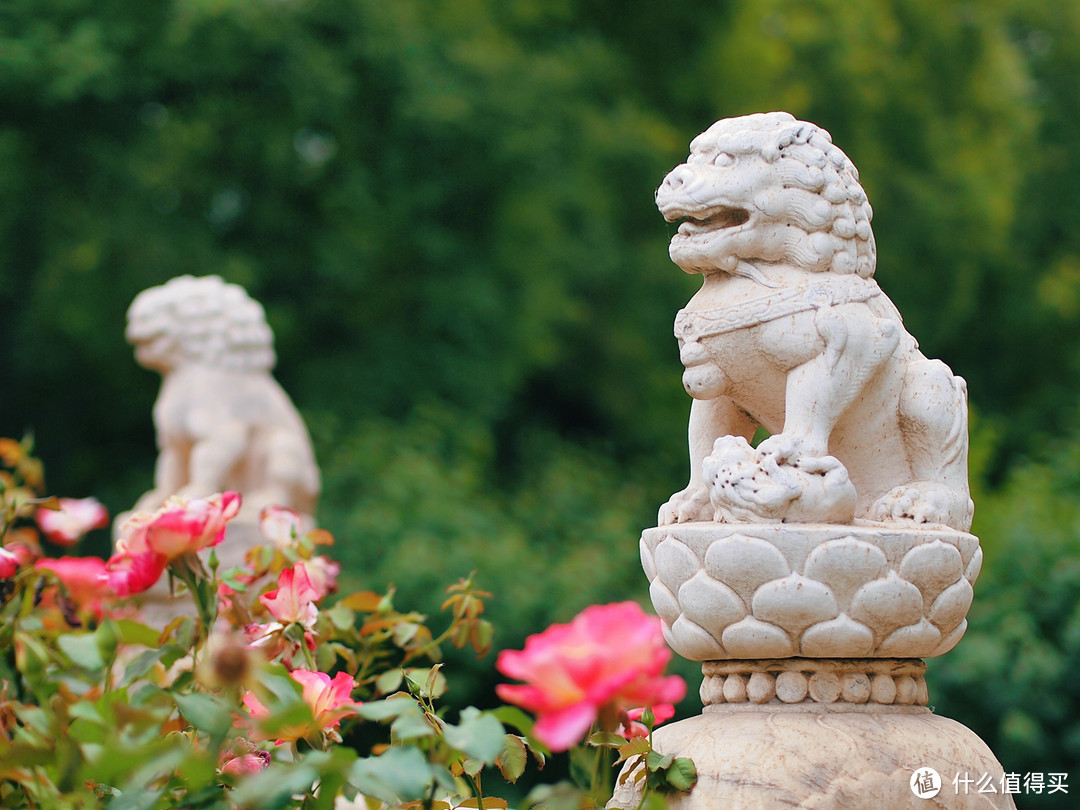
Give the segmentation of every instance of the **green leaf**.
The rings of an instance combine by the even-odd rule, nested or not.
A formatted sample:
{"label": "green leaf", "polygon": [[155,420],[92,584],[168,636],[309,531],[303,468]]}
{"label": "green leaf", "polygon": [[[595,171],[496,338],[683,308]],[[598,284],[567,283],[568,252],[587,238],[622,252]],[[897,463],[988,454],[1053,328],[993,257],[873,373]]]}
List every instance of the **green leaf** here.
{"label": "green leaf", "polygon": [[511,783],[515,783],[525,770],[528,755],[525,741],[523,737],[512,734],[505,734],[504,748],[496,760],[496,764],[504,778]]}
{"label": "green leaf", "polygon": [[293,794],[308,794],[318,776],[317,770],[309,764],[302,760],[297,763],[274,763],[258,774],[244,780],[233,790],[231,799],[241,807],[253,810],[279,810],[291,806]]}
{"label": "green leaf", "polygon": [[[149,790],[148,786],[164,775],[170,774],[179,766],[189,752],[189,742],[175,739],[163,740],[157,745],[140,748],[137,752],[131,749],[114,749],[109,752],[111,761],[109,769],[113,775],[123,778],[120,793],[109,805],[109,810],[147,810],[155,806],[159,792]],[[95,777],[97,777],[103,763],[99,762],[95,764]],[[106,784],[116,784],[113,778],[105,777]]]}
{"label": "green leaf", "polygon": [[459,725],[447,725],[443,732],[446,741],[455,748],[469,756],[489,765],[494,763],[504,748],[506,732],[502,725],[492,714],[482,712],[472,706],[462,710]]}
{"label": "green leaf", "polygon": [[349,770],[348,781],[362,793],[373,796],[393,805],[424,798],[434,779],[431,766],[419,750],[411,747],[394,746],[380,756],[357,760]]}
{"label": "green leaf", "polygon": [[281,703],[294,703],[302,701],[302,692],[300,684],[290,676],[285,668],[279,665],[272,665],[262,668],[258,680],[259,685],[273,695],[276,700]]}
{"label": "green leaf", "polygon": [[685,792],[690,790],[697,783],[697,772],[694,763],[688,758],[675,758],[667,772],[667,781],[675,790]]}
{"label": "green leaf", "polygon": [[102,744],[105,742],[105,728],[102,724],[81,718],[76,718],[67,728],[67,735],[72,739],[81,744],[91,743]]}
{"label": "green leaf", "polygon": [[168,644],[159,648],[143,651],[124,667],[123,676],[120,684],[129,685],[153,669],[154,665],[159,662],[167,668],[186,654],[185,650],[174,644]]}
{"label": "green leaf", "polygon": [[178,694],[173,696],[178,708],[185,719],[195,727],[208,733],[215,737],[222,737],[227,734],[232,725],[232,709],[220,699],[211,695],[200,693]]}
{"label": "green leaf", "polygon": [[375,686],[377,694],[388,694],[397,691],[400,687],[404,678],[404,672],[398,668],[385,671],[378,676],[375,681]]}
{"label": "green leaf", "polygon": [[638,737],[629,741],[618,747],[619,755],[618,763],[624,761],[633,757],[645,754],[651,750],[651,745],[647,737]]}
{"label": "green leaf", "polygon": [[86,700],[79,700],[71,705],[68,710],[68,714],[73,718],[83,719],[99,725],[104,725],[106,721],[97,705]]}
{"label": "green leaf", "polygon": [[674,758],[670,755],[663,755],[656,751],[650,750],[645,756],[645,762],[647,770],[655,772],[666,769],[672,764]]}
{"label": "green leaf", "polygon": [[57,644],[74,665],[92,671],[99,671],[106,665],[102,657],[97,638],[93,635],[83,634],[62,634],[57,637]]}
{"label": "green leaf", "polygon": [[128,685],[140,678],[150,671],[160,659],[162,655],[162,649],[145,650],[133,659],[124,668],[121,683]]}
{"label": "green leaf", "polygon": [[156,790],[136,789],[118,793],[108,805],[108,810],[150,810],[156,805],[158,800],[164,793],[164,788]]}
{"label": "green leaf", "polygon": [[336,798],[341,790],[346,784],[351,767],[358,759],[356,752],[352,749],[344,746],[334,746],[327,754],[326,760],[319,765],[319,773],[320,779],[318,795],[305,805],[305,810],[334,810],[336,803]]}
{"label": "green leaf", "polygon": [[410,622],[399,622],[393,626],[392,634],[395,644],[399,647],[406,648],[411,641],[415,638],[420,630],[420,625]]}
{"label": "green leaf", "polygon": [[490,711],[504,726],[508,726],[516,729],[526,735],[530,734],[536,721],[529,715],[515,706],[504,705]]}
{"label": "green leaf", "polygon": [[339,602],[331,608],[322,611],[322,615],[326,616],[337,630],[342,631],[346,631],[353,628],[355,621],[355,613],[345,604]]}
{"label": "green leaf", "polygon": [[184,616],[176,624],[173,634],[174,639],[177,645],[183,648],[190,649],[194,644],[197,633],[197,624],[196,620],[189,616]]}
{"label": "green leaf", "polygon": [[587,743],[594,747],[607,747],[618,748],[622,746],[626,743],[626,739],[620,735],[610,732],[596,732],[588,737]]}
{"label": "green leaf", "polygon": [[160,631],[144,624],[127,619],[121,619],[112,621],[117,638],[121,643],[130,644],[137,644],[148,647],[157,648],[159,644]]}
{"label": "green leaf", "polygon": [[314,652],[315,656],[316,670],[323,672],[331,672],[337,662],[337,654],[334,648],[329,645],[323,644],[319,644]]}
{"label": "green leaf", "polygon": [[399,741],[434,736],[438,735],[436,731],[426,719],[422,710],[415,713],[405,714],[397,718],[391,725],[391,739],[395,742]]}
{"label": "green leaf", "polygon": [[111,662],[115,657],[116,651],[118,644],[118,635],[114,623],[109,620],[105,620],[97,629],[94,634],[94,637],[99,649],[100,654],[104,661]]}
{"label": "green leaf", "polygon": [[314,725],[314,718],[310,708],[306,703],[298,702],[299,703],[288,704],[273,710],[270,716],[260,721],[259,726],[263,731],[269,734],[274,734],[283,729],[294,727],[309,727]]}
{"label": "green leaf", "polygon": [[403,696],[401,697],[390,697],[382,700],[366,702],[356,708],[358,715],[364,719],[380,722],[395,719],[404,715],[411,714],[419,715],[421,711],[420,707],[412,698]]}
{"label": "green leaf", "polygon": [[412,668],[404,670],[404,676],[411,686],[412,692],[426,698],[437,699],[445,693],[447,686],[447,681],[441,670],[444,664],[438,664],[429,668]]}
{"label": "green leaf", "polygon": [[552,785],[539,785],[529,793],[522,805],[523,810],[578,810],[583,806],[583,802],[586,798],[584,791],[567,782],[563,781]]}

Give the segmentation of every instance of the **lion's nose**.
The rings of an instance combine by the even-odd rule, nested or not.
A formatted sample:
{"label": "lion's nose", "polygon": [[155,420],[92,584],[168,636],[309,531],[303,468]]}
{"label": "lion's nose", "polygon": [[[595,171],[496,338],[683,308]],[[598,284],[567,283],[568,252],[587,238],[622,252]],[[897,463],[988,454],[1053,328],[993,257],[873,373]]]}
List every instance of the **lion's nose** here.
{"label": "lion's nose", "polygon": [[663,194],[676,192],[684,186],[690,183],[693,177],[693,173],[689,166],[683,164],[670,171],[656,192],[658,198]]}

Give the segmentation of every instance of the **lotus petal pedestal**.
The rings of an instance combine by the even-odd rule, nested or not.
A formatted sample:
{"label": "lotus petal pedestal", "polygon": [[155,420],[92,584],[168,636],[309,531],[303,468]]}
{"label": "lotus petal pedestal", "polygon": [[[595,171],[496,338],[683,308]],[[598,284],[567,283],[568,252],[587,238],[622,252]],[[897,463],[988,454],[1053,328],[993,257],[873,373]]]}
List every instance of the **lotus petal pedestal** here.
{"label": "lotus petal pedestal", "polygon": [[[653,600],[671,646],[686,658],[703,661],[702,715],[656,730],[654,747],[661,752],[693,759],[700,779],[693,792],[670,797],[670,806],[682,810],[780,808],[1013,808],[1012,796],[1001,793],[1003,769],[987,746],[965,726],[931,712],[922,658],[948,652],[963,634],[982,554],[975,536],[947,528],[883,526],[866,522],[852,525],[816,525],[687,523],[645,530],[640,546]],[[987,777],[999,793],[958,792],[951,781],[958,774]],[[615,793],[610,807],[635,808],[641,797],[630,778]]]}

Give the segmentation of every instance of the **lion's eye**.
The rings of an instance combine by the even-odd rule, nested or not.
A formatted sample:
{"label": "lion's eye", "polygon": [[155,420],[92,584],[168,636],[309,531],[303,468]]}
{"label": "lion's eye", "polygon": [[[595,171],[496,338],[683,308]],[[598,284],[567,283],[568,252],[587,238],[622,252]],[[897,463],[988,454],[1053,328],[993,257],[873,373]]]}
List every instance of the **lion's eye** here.
{"label": "lion's eye", "polygon": [[725,167],[733,165],[734,159],[731,154],[724,152],[719,152],[714,160],[714,164],[718,166]]}

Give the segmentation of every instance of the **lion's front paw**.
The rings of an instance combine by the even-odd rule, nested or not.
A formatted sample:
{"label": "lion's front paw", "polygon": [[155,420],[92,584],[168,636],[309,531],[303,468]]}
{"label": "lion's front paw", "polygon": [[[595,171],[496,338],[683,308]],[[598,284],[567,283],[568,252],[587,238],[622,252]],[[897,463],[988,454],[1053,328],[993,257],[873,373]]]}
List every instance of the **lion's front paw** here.
{"label": "lion's front paw", "polygon": [[658,526],[678,523],[712,520],[713,512],[708,489],[704,486],[695,485],[674,494],[660,509],[658,515]]}
{"label": "lion's front paw", "polygon": [[884,522],[899,520],[908,520],[921,524],[931,524],[952,525],[968,511],[968,503],[959,503],[964,499],[955,491],[941,484],[933,482],[917,482],[897,487],[879,498],[872,507],[869,515],[871,519]]}

